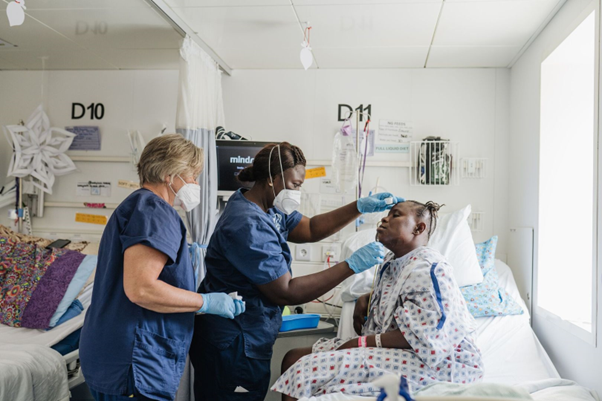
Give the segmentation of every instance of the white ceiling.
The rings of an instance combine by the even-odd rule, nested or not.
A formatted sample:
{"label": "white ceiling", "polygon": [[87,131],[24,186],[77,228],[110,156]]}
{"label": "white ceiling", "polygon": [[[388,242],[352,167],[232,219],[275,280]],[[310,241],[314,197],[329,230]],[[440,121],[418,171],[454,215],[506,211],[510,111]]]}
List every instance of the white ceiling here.
{"label": "white ceiling", "polygon": [[[43,68],[54,70],[103,69],[178,69],[179,51],[182,37],[156,10],[143,0],[26,0],[26,19],[21,26],[10,27],[3,6],[0,15],[0,39],[18,46],[13,48],[0,48],[0,69],[16,69],[39,70]],[[4,6],[10,1],[4,0]]]}
{"label": "white ceiling", "polygon": [[[311,22],[311,42],[317,67],[325,68],[507,67],[524,46],[563,0],[272,0],[164,0],[163,5],[173,12],[232,69],[257,69],[302,68],[299,60],[304,22]],[[0,48],[0,69],[42,69],[42,56],[45,69],[177,69],[181,36],[156,9],[143,0],[26,0],[26,20],[22,26],[10,28],[4,12],[0,14],[0,39],[15,44],[15,48]]]}
{"label": "white ceiling", "polygon": [[507,67],[522,48],[539,29],[561,1],[557,0],[289,0],[164,0],[232,69],[273,68],[300,68],[299,55],[303,22],[311,23],[311,44],[318,68],[377,68],[432,67]]}

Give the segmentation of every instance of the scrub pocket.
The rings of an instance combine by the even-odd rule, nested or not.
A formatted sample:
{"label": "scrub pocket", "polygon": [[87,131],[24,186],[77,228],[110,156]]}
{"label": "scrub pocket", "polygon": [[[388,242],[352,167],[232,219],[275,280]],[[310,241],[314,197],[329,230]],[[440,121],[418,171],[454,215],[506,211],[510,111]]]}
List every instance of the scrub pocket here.
{"label": "scrub pocket", "polygon": [[185,358],[187,347],[185,342],[164,337],[140,328],[136,328],[132,360],[134,378],[136,389],[142,394],[151,398],[157,397],[173,399],[178,388]]}

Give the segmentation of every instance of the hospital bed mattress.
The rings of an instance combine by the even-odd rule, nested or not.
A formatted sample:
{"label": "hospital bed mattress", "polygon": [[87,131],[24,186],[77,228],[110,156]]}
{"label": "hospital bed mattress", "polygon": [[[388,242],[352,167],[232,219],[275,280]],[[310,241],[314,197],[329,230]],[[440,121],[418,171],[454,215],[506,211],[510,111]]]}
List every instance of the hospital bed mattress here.
{"label": "hospital bed mattress", "polygon": [[[495,264],[499,277],[500,286],[506,289],[515,300],[520,303],[525,313],[520,315],[484,318],[476,318],[478,335],[477,344],[482,352],[485,371],[484,382],[518,386],[532,390],[531,395],[535,400],[562,399],[587,400],[597,400],[594,394],[570,381],[562,380],[552,362],[530,326],[530,318],[525,303],[521,298],[510,268],[500,260],[496,260]],[[338,336],[343,337],[357,336],[353,330],[353,318],[354,302],[346,302],[343,306]],[[368,401],[375,399],[371,397],[364,398],[339,394],[330,394],[309,399],[313,401],[349,401],[362,399]]]}

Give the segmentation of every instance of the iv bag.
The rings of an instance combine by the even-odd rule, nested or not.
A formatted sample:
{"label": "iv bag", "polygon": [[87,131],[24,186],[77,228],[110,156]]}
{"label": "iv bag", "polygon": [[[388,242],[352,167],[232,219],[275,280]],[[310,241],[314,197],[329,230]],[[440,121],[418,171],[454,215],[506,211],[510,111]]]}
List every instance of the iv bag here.
{"label": "iv bag", "polygon": [[344,135],[339,131],[335,136],[333,146],[332,169],[333,167],[333,180],[338,192],[343,193],[348,193],[354,191],[357,181],[358,158],[357,156],[354,138],[350,135]]}

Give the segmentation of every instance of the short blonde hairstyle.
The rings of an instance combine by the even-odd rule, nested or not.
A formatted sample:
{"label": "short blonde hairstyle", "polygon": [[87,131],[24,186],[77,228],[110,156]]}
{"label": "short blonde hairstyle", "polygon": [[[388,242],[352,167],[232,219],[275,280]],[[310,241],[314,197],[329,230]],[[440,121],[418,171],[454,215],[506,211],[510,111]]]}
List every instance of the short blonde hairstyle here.
{"label": "short blonde hairstyle", "polygon": [[145,147],[141,155],[137,168],[141,186],[148,183],[157,184],[164,183],[165,176],[187,175],[196,177],[202,170],[204,163],[204,151],[185,138],[178,134],[166,134],[151,140]]}

